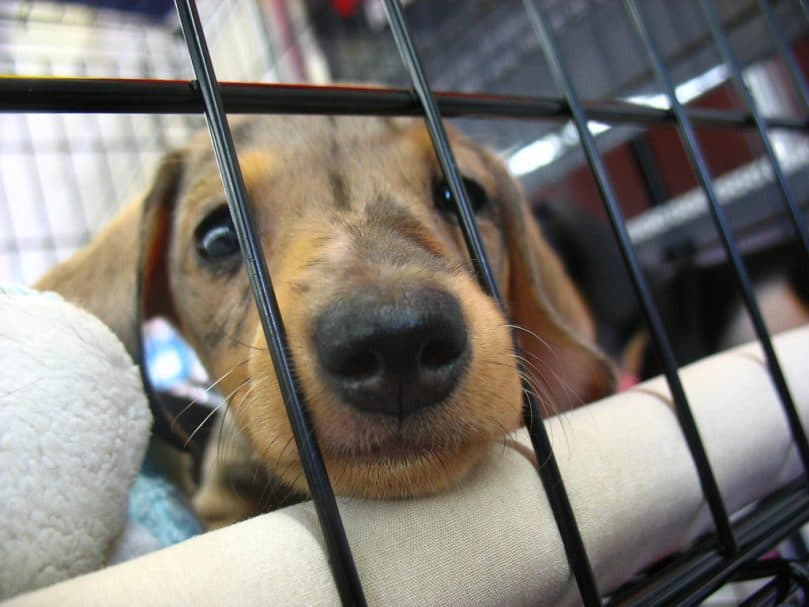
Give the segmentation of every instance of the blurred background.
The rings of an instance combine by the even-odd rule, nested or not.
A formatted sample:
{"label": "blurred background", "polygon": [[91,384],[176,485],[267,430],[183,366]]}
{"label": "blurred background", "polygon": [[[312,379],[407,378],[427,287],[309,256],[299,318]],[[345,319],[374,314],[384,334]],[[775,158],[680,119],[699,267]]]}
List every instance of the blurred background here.
{"label": "blurred background", "polygon": [[[200,117],[171,115],[1,113],[0,124],[0,281],[30,282],[85,243],[122,204],[142,188],[161,155],[204,124]],[[750,335],[700,190],[674,128],[666,126],[592,124],[641,260],[673,338],[678,362],[685,363]],[[601,343],[613,356],[644,376],[656,371],[654,359],[643,346],[638,311],[605,220],[600,198],[570,122],[462,119],[454,121],[473,138],[497,151],[522,183],[550,240],[556,245],[599,320]],[[364,82],[407,87],[408,80],[386,24],[381,0],[198,0],[220,80],[301,83]],[[0,4],[0,73],[13,75],[191,79],[191,69],[170,0],[51,2],[6,0]],[[434,89],[559,98],[520,0],[412,0],[405,2],[407,18]],[[698,133],[718,190],[762,294],[773,293],[774,311],[764,310],[771,324],[788,315],[778,306],[797,294],[798,316],[807,300],[806,269],[795,266],[794,237],[755,129],[701,128]],[[549,14],[581,97],[589,101],[624,100],[654,107],[667,106],[644,52],[620,0],[538,0]],[[690,107],[740,111],[744,109],[696,1],[644,0],[642,5],[675,79],[679,99]],[[755,0],[721,0],[716,3],[749,85],[764,116],[805,118],[807,108],[776,51]],[[772,131],[774,146],[805,213],[809,196],[809,142],[802,132]],[[801,2],[784,0],[771,3],[802,69],[809,67],[809,21]]]}

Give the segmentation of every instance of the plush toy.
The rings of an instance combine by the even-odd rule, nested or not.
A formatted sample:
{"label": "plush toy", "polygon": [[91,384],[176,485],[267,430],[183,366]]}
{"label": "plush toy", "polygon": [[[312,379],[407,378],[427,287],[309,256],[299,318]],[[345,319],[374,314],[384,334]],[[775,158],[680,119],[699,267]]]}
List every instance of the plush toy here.
{"label": "plush toy", "polygon": [[138,370],[116,336],[96,318],[54,295],[0,286],[0,599],[57,582],[179,541],[199,530],[175,489],[165,481],[150,460],[144,463],[152,420]]}

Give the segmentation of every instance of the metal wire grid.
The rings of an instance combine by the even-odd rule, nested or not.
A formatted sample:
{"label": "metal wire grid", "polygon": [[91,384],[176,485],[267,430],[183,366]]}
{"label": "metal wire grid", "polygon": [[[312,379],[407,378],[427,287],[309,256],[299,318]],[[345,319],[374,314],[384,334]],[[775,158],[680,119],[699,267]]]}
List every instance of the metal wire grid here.
{"label": "metal wire grid", "polygon": [[[145,114],[91,115],[28,115],[0,118],[4,141],[0,143],[1,169],[17,178],[0,183],[0,224],[14,227],[0,230],[0,275],[29,282],[57,258],[62,258],[83,244],[116,204],[129,199],[164,150],[181,144],[200,124],[196,115]],[[0,67],[5,73],[69,76],[102,75],[143,78],[190,78],[181,41],[175,36],[169,19],[160,24],[107,11],[83,9],[71,4],[53,4],[21,0],[0,5]],[[550,109],[557,98],[548,70],[531,68],[544,62],[527,20],[520,18],[521,6],[516,0],[442,3],[445,14],[431,28],[422,15],[415,28],[416,46],[426,52],[427,72],[433,87],[457,90],[494,90],[522,92],[548,100]],[[311,22],[285,14],[284,32],[266,31],[265,20],[255,17],[257,3],[249,0],[199,4],[221,79],[260,81],[325,81],[328,68],[339,77],[352,62],[332,60],[331,54],[339,45],[320,40],[316,22],[330,7],[308,1]],[[643,90],[648,71],[636,57],[630,70],[616,71],[616,54],[640,49],[639,41],[633,47],[629,21],[616,18],[615,3],[596,0],[562,3],[553,0],[543,3],[560,38],[582,32],[608,60],[600,60],[595,71],[612,84],[610,88],[588,86],[581,96],[608,99]],[[563,138],[567,152],[542,169],[521,177],[531,192],[583,161],[573,123],[567,121],[560,130],[551,122],[535,122],[529,129],[519,120],[481,121],[470,107],[455,121],[468,134],[507,154],[549,128]],[[697,71],[716,59],[706,55],[703,27],[688,25],[694,18],[653,2],[673,20],[671,38],[677,45],[666,51],[680,74],[684,64]],[[742,41],[740,59],[748,63],[763,44],[748,44],[747,30],[762,31],[764,20],[754,20],[755,0],[729,4],[721,2],[727,28]],[[391,38],[383,30],[375,37],[388,39],[383,53],[366,52],[373,47],[360,35],[361,56],[373,56],[382,66],[369,65],[362,77],[388,83],[384,70],[396,65],[396,81],[405,85],[408,79]],[[640,224],[670,227],[669,217],[685,218],[705,205],[694,195],[682,205],[645,218]],[[624,140],[642,128],[625,124],[599,136],[602,150]],[[86,25],[93,25],[93,38],[115,41],[113,47],[79,43]],[[632,242],[653,237],[660,243],[677,237],[674,231],[663,239],[648,232],[641,238],[630,220]],[[28,226],[54,224],[58,233],[16,227],[18,213]],[[800,153],[794,142],[778,147],[788,168],[794,166],[787,155]],[[57,179],[67,187],[49,189],[45,198],[38,194],[41,183]],[[802,29],[781,2],[779,13],[789,16],[790,36]],[[640,247],[641,260],[646,263],[662,246]],[[615,37],[627,39],[620,51],[610,50]],[[10,219],[7,204],[22,199],[32,200],[26,207],[14,203]],[[594,82],[592,67],[576,86]],[[232,32],[245,22],[250,24],[234,39]],[[27,36],[8,36],[13,29],[23,30]],[[604,22],[608,27],[594,27],[587,22]],[[576,41],[562,40],[563,51]],[[323,53],[311,39],[316,33]],[[808,187],[802,182],[797,189],[802,194]],[[93,187],[91,174],[102,183]],[[700,61],[687,58],[696,51]],[[445,116],[456,115],[442,106]],[[29,185],[22,176],[33,176]],[[322,64],[328,54],[329,68]]]}
{"label": "metal wire grid", "polygon": [[[425,71],[433,89],[558,98],[559,94],[520,0],[447,0],[438,4],[417,2],[406,7],[412,36],[422,55]],[[568,2],[549,0],[539,3],[549,17],[563,53],[576,57],[576,68],[571,75],[582,99],[597,100],[626,98],[652,92],[654,77],[630,20],[616,0],[579,0]],[[410,85],[393,42],[384,27],[360,30],[326,18],[321,9],[312,15],[313,24],[336,81],[371,81],[393,86]],[[650,1],[653,30],[663,34],[664,50],[678,82],[716,66],[718,56],[697,2]],[[561,127],[547,122],[527,129],[517,121],[500,121],[494,129],[490,124],[472,119],[457,121],[465,133],[499,151],[523,147],[542,136],[545,131],[558,133],[566,143],[566,154],[528,175],[520,175],[530,190],[537,190],[583,162],[572,122]],[[718,0],[728,30],[745,65],[769,53],[764,22],[753,0]],[[786,17],[790,38],[803,29],[799,7],[781,2],[778,14]],[[611,142],[627,140],[641,129],[623,125],[608,135]],[[325,0],[308,0],[308,4],[325,5]],[[367,0],[366,5],[382,4],[382,0]]]}
{"label": "metal wire grid", "polygon": [[[115,202],[125,201],[166,147],[178,146],[194,128],[193,118],[164,116],[30,115],[0,116],[2,171],[0,194],[4,228],[0,248],[0,263],[5,262],[4,275],[29,281],[46,267],[84,244]],[[79,10],[73,6],[21,4],[0,6],[0,71],[9,74],[27,73],[48,76],[83,76],[102,73],[115,77],[181,77],[183,61],[177,61],[170,34],[143,19],[114,18],[103,11]],[[89,182],[89,175],[102,176],[94,197]],[[29,205],[15,205],[13,214],[8,210],[12,201],[29,199]],[[30,183],[22,182],[19,175],[32,175]],[[92,36],[86,36],[86,25],[94,25]],[[54,181],[66,184],[63,188],[48,187]],[[49,229],[33,229],[38,225]],[[119,44],[112,45],[113,36]]]}
{"label": "metal wire grid", "polygon": [[[809,500],[803,480],[736,526],[730,524],[678,378],[677,367],[627,235],[624,221],[586,121],[591,120],[644,123],[674,122],[680,130],[700,175],[713,214],[735,268],[749,310],[768,355],[769,365],[802,458],[807,465],[806,439],[754,298],[732,235],[724,220],[693,134],[692,124],[756,126],[763,140],[769,128],[805,129],[805,120],[762,120],[750,98],[744,114],[686,111],[676,99],[669,74],[637,3],[624,0],[671,103],[671,110],[631,107],[625,104],[582,104],[571,82],[545,12],[530,0],[524,2],[565,99],[511,98],[477,95],[436,95],[430,90],[397,0],[385,0],[385,8],[399,50],[410,75],[412,91],[391,89],[367,90],[335,87],[311,88],[217,85],[194,1],[178,0],[177,6],[196,76],[196,82],[124,82],[116,80],[57,81],[32,79],[0,81],[1,108],[77,112],[176,111],[192,113],[204,109],[259,309],[322,525],[337,586],[344,604],[366,604],[330,486],[290,370],[292,362],[285,358],[283,326],[258,242],[251,224],[245,193],[223,109],[233,111],[295,113],[413,114],[425,116],[442,168],[454,195],[472,259],[484,287],[495,299],[499,298],[439,116],[478,114],[501,117],[571,117],[575,123],[584,149],[607,206],[610,218],[665,369],[683,428],[696,463],[718,533],[691,557],[648,583],[622,594],[618,604],[695,604],[809,517]],[[584,604],[589,606],[603,603],[558,472],[551,463],[540,470]],[[535,424],[530,399],[526,404],[526,418],[540,462],[553,457],[542,424]],[[795,235],[806,245],[805,219],[793,208]],[[713,23],[713,31],[721,48],[726,41],[721,24]],[[777,179],[788,207],[792,198],[785,180]],[[788,46],[778,45],[792,70]],[[776,25],[765,1],[761,8]],[[137,110],[129,96],[139,92]],[[801,74],[793,69],[795,81],[803,82]],[[710,20],[711,4],[702,2]],[[778,158],[769,157],[776,168]]]}
{"label": "metal wire grid", "polygon": [[[21,114],[0,115],[0,227],[0,277],[29,282],[55,262],[69,255],[85,243],[119,205],[134,195],[165,152],[181,145],[204,125],[202,117],[193,114],[129,113]],[[192,78],[183,43],[175,25],[116,11],[92,9],[68,3],[21,2],[0,4],[0,73],[63,77],[108,76],[112,78],[153,79]],[[254,0],[230,0],[226,2],[201,1],[206,28],[222,72],[230,79],[256,81],[295,80],[295,73],[285,61],[285,46],[269,32]]]}

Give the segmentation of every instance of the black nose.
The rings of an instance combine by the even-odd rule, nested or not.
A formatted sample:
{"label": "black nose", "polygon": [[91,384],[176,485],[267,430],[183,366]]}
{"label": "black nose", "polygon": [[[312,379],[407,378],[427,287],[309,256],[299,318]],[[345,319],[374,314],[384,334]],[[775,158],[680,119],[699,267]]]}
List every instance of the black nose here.
{"label": "black nose", "polygon": [[467,365],[469,354],[466,329],[460,306],[454,297],[442,290],[430,288],[418,288],[391,295],[363,293],[339,300],[322,313],[316,322],[314,339],[318,357],[329,383],[347,403],[365,412],[387,414],[401,419],[423,408],[444,400],[455,388]]}

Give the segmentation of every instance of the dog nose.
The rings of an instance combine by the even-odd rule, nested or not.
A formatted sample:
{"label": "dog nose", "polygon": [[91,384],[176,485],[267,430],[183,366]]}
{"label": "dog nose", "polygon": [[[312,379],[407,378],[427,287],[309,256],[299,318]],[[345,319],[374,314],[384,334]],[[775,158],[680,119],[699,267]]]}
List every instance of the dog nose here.
{"label": "dog nose", "polygon": [[466,368],[469,356],[467,332],[460,306],[454,297],[445,291],[433,288],[420,288],[401,292],[394,296],[364,293],[341,299],[330,306],[317,320],[314,335],[317,355],[329,383],[347,403],[364,412],[385,414],[402,419],[424,408],[442,401],[454,390]]}

